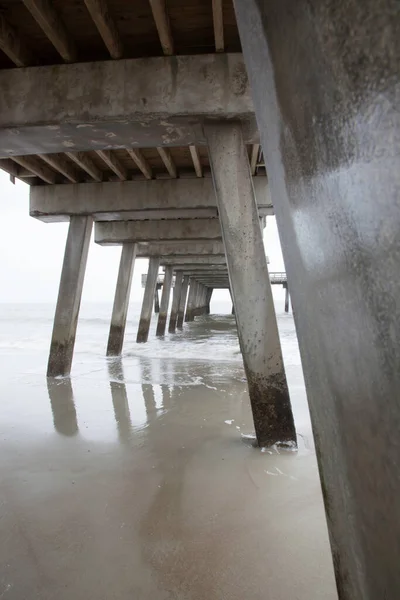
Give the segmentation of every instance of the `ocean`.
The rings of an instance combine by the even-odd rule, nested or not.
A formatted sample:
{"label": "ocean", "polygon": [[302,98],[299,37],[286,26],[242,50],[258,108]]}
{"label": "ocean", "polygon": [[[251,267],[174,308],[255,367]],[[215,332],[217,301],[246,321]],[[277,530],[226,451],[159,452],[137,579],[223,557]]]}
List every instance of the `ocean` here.
{"label": "ocean", "polygon": [[280,295],[276,310],[299,442],[299,452],[255,448],[251,439],[253,429],[243,365],[230,303],[212,302],[212,315],[198,317],[175,334],[156,339],[154,315],[148,343],[135,344],[141,304],[131,302],[122,358],[107,359],[105,355],[112,304],[82,304],[71,377],[47,380],[45,376],[55,306],[43,304],[0,305],[0,599],[67,599],[209,600],[238,599],[308,600],[333,599],[337,597],[298,346],[292,314],[284,314]]}

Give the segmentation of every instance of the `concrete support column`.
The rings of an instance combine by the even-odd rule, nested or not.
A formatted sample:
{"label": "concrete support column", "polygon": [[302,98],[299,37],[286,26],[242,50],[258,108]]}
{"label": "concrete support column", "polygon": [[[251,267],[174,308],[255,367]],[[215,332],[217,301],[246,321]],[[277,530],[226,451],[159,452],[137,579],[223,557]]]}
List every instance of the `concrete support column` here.
{"label": "concrete support column", "polygon": [[192,277],[190,280],[190,286],[188,299],[185,317],[185,322],[189,322],[193,321],[194,317],[195,302],[197,291],[197,283]]}
{"label": "concrete support column", "polygon": [[181,293],[183,281],[183,275],[182,271],[175,271],[175,284],[173,292],[173,297],[170,318],[168,331],[171,333],[175,333],[180,300]]}
{"label": "concrete support column", "polygon": [[285,291],[285,312],[288,313],[289,311],[289,292],[287,284],[284,285]]}
{"label": "concrete support column", "polygon": [[210,304],[213,292],[213,288],[209,287],[208,289],[207,287],[206,307],[206,314],[210,314]]}
{"label": "concrete support column", "polygon": [[159,315],[158,320],[156,334],[158,336],[163,336],[165,333],[168,309],[173,277],[173,266],[165,266],[164,278]]}
{"label": "concrete support column", "polygon": [[116,356],[121,354],[122,350],[125,330],[127,313],[129,305],[131,287],[133,271],[136,253],[136,244],[132,243],[125,243],[122,248],[120,263],[114,300],[107,350],[107,356]]}
{"label": "concrete support column", "polygon": [[248,384],[257,440],[260,446],[269,446],[279,442],[296,442],[296,435],[282,355],[265,253],[246,149],[240,124],[206,125],[205,131],[208,142],[211,168],[215,188],[231,286],[234,301],[239,338]]}
{"label": "concrete support column", "polygon": [[187,295],[188,291],[189,281],[189,275],[184,275],[182,282],[182,286],[180,299],[177,317],[177,328],[182,329],[183,325]]}
{"label": "concrete support column", "polygon": [[282,243],[313,426],[340,600],[367,600],[400,598],[400,479],[398,475],[400,414],[399,275],[400,239],[400,163],[399,63],[400,47],[398,4],[395,0],[321,0],[317,2],[234,0],[240,35],[271,186],[280,238]]}
{"label": "concrete support column", "polygon": [[53,328],[47,374],[49,377],[70,375],[79,312],[93,220],[91,217],[71,216],[65,251]]}
{"label": "concrete support column", "polygon": [[158,288],[157,285],[154,294],[154,313],[157,314],[158,314],[160,310],[159,298],[158,289]]}
{"label": "concrete support column", "polygon": [[200,315],[201,313],[201,304],[204,291],[204,287],[202,283],[197,282],[197,283],[196,306],[194,312],[194,316],[196,317]]}
{"label": "concrete support column", "polygon": [[149,258],[149,265],[143,301],[137,337],[137,342],[140,343],[147,342],[149,331],[152,313],[154,293],[156,288],[160,261],[159,257]]}

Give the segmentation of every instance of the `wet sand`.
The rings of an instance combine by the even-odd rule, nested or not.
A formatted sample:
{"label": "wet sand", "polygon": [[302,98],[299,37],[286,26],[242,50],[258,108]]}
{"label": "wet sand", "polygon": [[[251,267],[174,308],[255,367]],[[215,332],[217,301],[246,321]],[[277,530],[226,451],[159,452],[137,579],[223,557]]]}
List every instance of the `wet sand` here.
{"label": "wet sand", "polygon": [[[209,360],[185,359],[185,355],[148,356],[150,350],[128,352],[121,360],[108,361],[97,353],[77,352],[72,380],[47,380],[43,377],[46,352],[28,349],[2,353],[0,415],[0,598],[8,599],[145,600],[329,600],[337,598],[301,369],[293,349],[292,323],[284,321],[283,344],[300,445],[298,453],[259,450],[240,435],[251,431],[251,414],[240,360],[225,361],[211,354]],[[180,338],[190,343],[201,331],[204,343],[212,333],[206,322],[191,325]],[[232,319],[224,322],[228,335],[234,332]]]}

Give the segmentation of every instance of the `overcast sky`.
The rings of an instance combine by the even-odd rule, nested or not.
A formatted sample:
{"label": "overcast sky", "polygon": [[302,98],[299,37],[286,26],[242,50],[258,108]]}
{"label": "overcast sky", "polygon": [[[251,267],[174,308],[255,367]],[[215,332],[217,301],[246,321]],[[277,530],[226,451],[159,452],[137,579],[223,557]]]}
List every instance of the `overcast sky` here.
{"label": "overcast sky", "polygon": [[[0,247],[0,302],[56,302],[57,294],[67,232],[68,223],[58,223],[46,224],[29,217],[29,186],[17,180],[15,186],[11,183],[8,175],[0,170],[0,204],[1,224]],[[117,247],[101,247],[93,243],[90,247],[82,301],[88,302],[110,302],[113,298],[121,250]],[[269,217],[264,236],[266,250],[270,260],[270,271],[278,271],[284,269],[278,234],[274,217]],[[132,292],[132,299],[142,294],[140,279],[141,274],[147,272],[147,260],[138,259],[135,264]]]}

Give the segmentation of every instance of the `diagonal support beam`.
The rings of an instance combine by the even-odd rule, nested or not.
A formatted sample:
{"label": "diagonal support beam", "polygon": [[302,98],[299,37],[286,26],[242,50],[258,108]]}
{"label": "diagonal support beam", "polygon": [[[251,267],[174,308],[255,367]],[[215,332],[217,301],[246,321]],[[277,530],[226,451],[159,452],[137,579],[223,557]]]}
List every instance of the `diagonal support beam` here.
{"label": "diagonal support beam", "polygon": [[33,53],[26,45],[23,39],[11,24],[0,14],[0,48],[10,59],[17,67],[25,67],[33,64]]}
{"label": "diagonal support beam", "polygon": [[157,147],[157,150],[160,156],[163,161],[166,168],[171,177],[176,178],[177,176],[177,170],[173,160],[169,148]]}
{"label": "diagonal support beam", "polygon": [[60,154],[42,154],[38,156],[45,162],[49,165],[67,178],[70,182],[74,183],[78,183],[82,179],[79,175],[74,166],[69,163],[66,159],[64,155]]}
{"label": "diagonal support beam", "polygon": [[57,50],[62,58],[67,62],[76,62],[78,55],[77,48],[73,39],[67,31],[61,18],[50,0],[23,0],[24,4]]}
{"label": "diagonal support beam", "polygon": [[120,59],[123,55],[123,46],[122,41],[114,20],[109,11],[107,0],[84,0],[86,6],[112,58],[115,59]]}
{"label": "diagonal support beam", "polygon": [[92,177],[95,181],[100,182],[103,180],[103,172],[99,169],[88,155],[82,152],[72,153],[67,151],[66,155],[73,161],[83,170]]}
{"label": "diagonal support beam", "polygon": [[174,55],[174,45],[167,11],[166,4],[166,0],[149,0],[151,8],[163,51],[165,55]]}
{"label": "diagonal support beam", "polygon": [[140,151],[141,150],[135,150],[128,147],[126,150],[134,162],[141,171],[146,178],[147,179],[152,179],[152,170],[148,162]]}
{"label": "diagonal support beam", "polygon": [[107,165],[119,178],[122,182],[128,179],[128,173],[125,167],[113,153],[109,150],[98,150],[97,153],[98,155]]}

